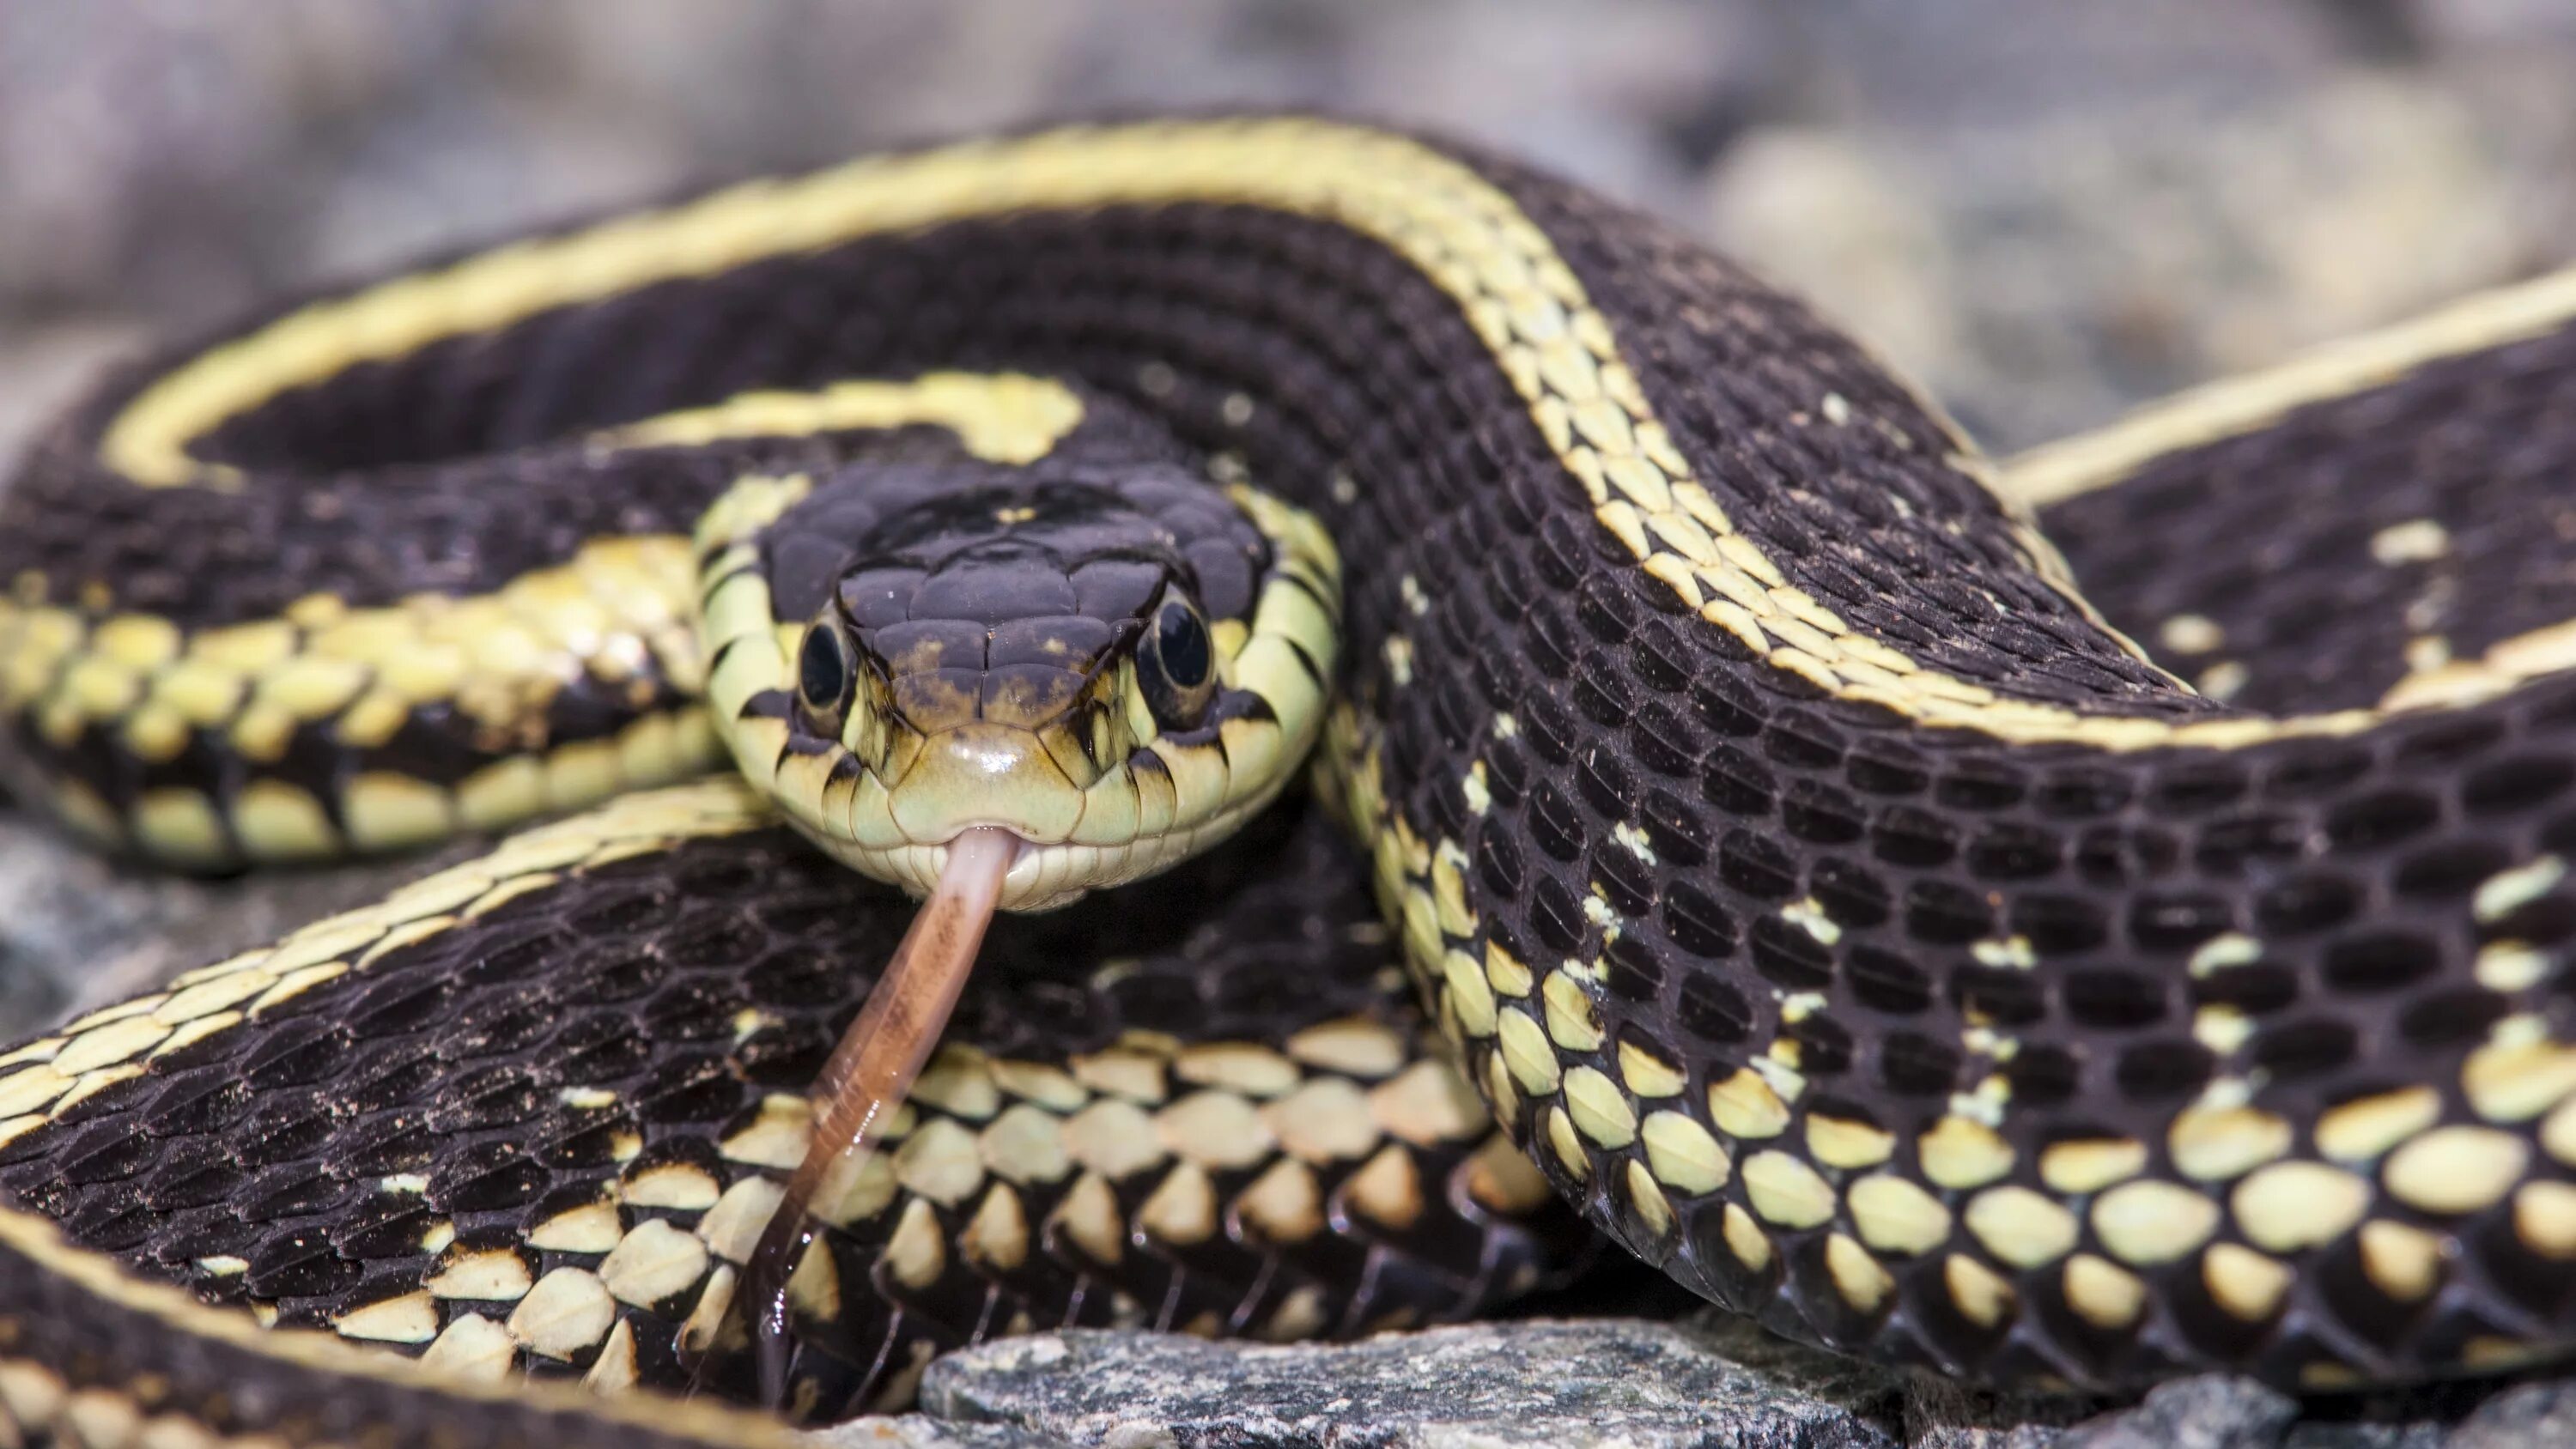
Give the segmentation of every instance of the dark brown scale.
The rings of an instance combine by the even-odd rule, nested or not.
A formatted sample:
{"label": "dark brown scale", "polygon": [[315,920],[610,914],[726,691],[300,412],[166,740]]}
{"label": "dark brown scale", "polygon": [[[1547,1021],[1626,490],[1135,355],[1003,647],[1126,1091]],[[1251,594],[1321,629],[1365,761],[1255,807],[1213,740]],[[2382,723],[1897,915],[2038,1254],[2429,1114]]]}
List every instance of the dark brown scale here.
{"label": "dark brown scale", "polygon": [[[2233,703],[2276,713],[2372,704],[2407,673],[2410,642],[2439,637],[2452,657],[2471,660],[2502,640],[2576,616],[2576,510],[2562,482],[2576,462],[2576,440],[2564,423],[2576,406],[2576,329],[2564,329],[2425,365],[2386,386],[2310,404],[2249,435],[2160,457],[2118,486],[2050,506],[2041,525],[2066,554],[2088,596],[2118,625],[2190,678],[2223,661],[2243,666],[2246,681]],[[2440,528],[2439,553],[2382,560],[2372,546],[2383,531],[2424,522]],[[2216,647],[2181,650],[2158,643],[2161,625],[2179,615],[2200,615],[2222,630]]]}

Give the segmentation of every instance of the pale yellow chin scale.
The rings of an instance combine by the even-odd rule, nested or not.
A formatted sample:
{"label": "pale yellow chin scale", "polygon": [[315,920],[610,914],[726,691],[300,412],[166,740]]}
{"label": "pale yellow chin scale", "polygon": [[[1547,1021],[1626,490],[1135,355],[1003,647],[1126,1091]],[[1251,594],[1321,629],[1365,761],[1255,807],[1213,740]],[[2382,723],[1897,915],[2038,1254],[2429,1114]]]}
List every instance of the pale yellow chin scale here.
{"label": "pale yellow chin scale", "polygon": [[[1160,730],[1123,662],[1113,734],[1120,756],[1104,769],[1069,760],[1063,729],[1035,730],[978,721],[923,738],[862,701],[851,708],[840,739],[824,749],[791,748],[792,725],[769,702],[790,696],[806,620],[779,618],[758,565],[758,536],[808,493],[806,479],[744,479],[708,512],[698,532],[710,712],[742,773],[796,828],[846,865],[918,895],[928,895],[949,864],[949,843],[971,828],[998,827],[1021,842],[1000,890],[1002,910],[1047,910],[1172,867],[1224,839],[1279,796],[1319,738],[1339,646],[1340,568],[1334,547],[1313,517],[1253,489],[1231,486],[1227,494],[1271,541],[1274,561],[1249,618],[1210,621],[1218,680],[1217,724],[1177,734]],[[1245,713],[1246,694],[1267,707]]]}

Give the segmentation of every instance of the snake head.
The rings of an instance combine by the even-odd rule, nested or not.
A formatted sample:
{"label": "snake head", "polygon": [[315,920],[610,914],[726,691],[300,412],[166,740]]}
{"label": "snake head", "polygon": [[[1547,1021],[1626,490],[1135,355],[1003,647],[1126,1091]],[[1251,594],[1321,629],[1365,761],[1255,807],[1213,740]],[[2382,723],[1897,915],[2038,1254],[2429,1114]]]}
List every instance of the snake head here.
{"label": "snake head", "polygon": [[1318,733],[1338,643],[1339,571],[1329,542],[1309,517],[1250,488],[1218,486],[1172,463],[1045,460],[1013,466],[966,462],[858,463],[822,481],[751,479],[709,515],[715,544],[704,553],[711,702],[738,763],[802,830],[858,870],[924,893],[938,877],[950,842],[973,827],[999,826],[1022,842],[1001,900],[1006,909],[1043,909],[1168,867],[1224,837],[1280,792]]}

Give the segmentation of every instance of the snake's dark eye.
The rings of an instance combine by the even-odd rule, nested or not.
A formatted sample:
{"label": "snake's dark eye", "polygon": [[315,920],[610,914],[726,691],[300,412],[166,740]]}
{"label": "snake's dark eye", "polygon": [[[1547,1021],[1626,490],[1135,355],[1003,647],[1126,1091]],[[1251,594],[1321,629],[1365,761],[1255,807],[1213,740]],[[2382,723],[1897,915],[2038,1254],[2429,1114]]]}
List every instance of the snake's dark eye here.
{"label": "snake's dark eye", "polygon": [[848,701],[854,674],[847,641],[837,623],[827,618],[808,626],[799,652],[798,687],[800,699],[809,712],[822,721],[835,722]]}
{"label": "snake's dark eye", "polygon": [[1197,724],[1213,695],[1216,679],[1214,648],[1208,626],[1196,608],[1184,598],[1168,596],[1154,614],[1137,654],[1137,675],[1147,703],[1159,724],[1167,728],[1186,728]]}

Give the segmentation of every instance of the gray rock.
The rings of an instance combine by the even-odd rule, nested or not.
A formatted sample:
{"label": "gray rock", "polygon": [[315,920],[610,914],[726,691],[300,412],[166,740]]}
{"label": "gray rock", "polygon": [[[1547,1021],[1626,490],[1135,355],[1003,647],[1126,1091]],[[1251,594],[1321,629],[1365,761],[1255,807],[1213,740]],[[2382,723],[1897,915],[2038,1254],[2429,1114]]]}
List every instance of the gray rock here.
{"label": "gray rock", "polygon": [[2298,1402],[2249,1378],[2207,1375],[2163,1384],[2150,1391],[2139,1405],[2107,1414],[2069,1429],[2051,1449],[2275,1449],[2299,1413]]}
{"label": "gray rock", "polygon": [[2443,1449],[2450,1441],[2451,1427],[2438,1419],[2428,1418],[2413,1422],[2348,1422],[2320,1421],[2295,1424],[2282,1443],[2282,1449]]}
{"label": "gray rock", "polygon": [[818,1449],[1069,1449],[1068,1440],[1011,1424],[950,1421],[914,1414],[895,1417],[868,1417],[810,1433],[804,1437]]}
{"label": "gray rock", "polygon": [[2499,1393],[2470,1414],[2443,1444],[2443,1449],[2544,1449],[2576,1443],[2576,1382],[2563,1381],[2526,1384]]}
{"label": "gray rock", "polygon": [[1274,1347],[1135,1333],[1061,1332],[1007,1340],[941,1359],[925,1375],[922,1408],[940,1418],[1004,1422],[1060,1435],[1078,1445],[1232,1449],[1488,1449],[1548,1445],[1630,1449],[1899,1449],[1897,1379],[1785,1346],[1762,1348],[1760,1365],[1737,1362],[1727,1350],[1752,1345],[1754,1332],[1607,1319],[1595,1322],[1535,1321],[1454,1327],[1324,1347]]}

